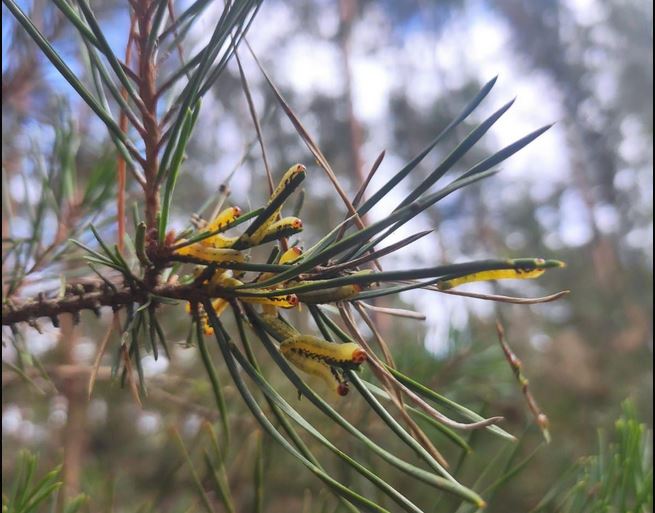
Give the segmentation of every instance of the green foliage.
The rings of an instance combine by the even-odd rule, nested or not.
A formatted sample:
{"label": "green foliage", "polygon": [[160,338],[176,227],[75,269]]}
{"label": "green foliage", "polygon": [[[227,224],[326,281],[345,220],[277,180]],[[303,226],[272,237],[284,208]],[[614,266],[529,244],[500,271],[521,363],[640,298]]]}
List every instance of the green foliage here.
{"label": "green foliage", "polygon": [[[45,504],[52,502],[56,499],[57,492],[63,484],[60,480],[61,465],[48,472],[41,479],[37,478],[38,462],[38,456],[26,450],[21,450],[18,455],[12,476],[13,484],[9,485],[11,491],[9,496],[3,495],[3,513],[36,513],[44,510]],[[68,502],[63,511],[65,513],[77,513],[88,500],[85,494],[81,494]]]}
{"label": "green foliage", "polygon": [[610,438],[601,430],[598,435],[598,453],[579,460],[531,513],[551,511],[559,513],[647,513],[653,510],[653,446],[652,431],[639,421],[634,404],[628,400],[622,404],[623,413],[615,423],[614,432]]}

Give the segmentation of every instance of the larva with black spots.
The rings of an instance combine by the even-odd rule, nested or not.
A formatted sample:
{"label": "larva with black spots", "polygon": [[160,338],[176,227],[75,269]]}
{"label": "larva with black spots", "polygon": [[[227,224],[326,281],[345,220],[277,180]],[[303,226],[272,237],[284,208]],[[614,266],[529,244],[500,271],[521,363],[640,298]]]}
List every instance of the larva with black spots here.
{"label": "larva with black spots", "polygon": [[547,261],[540,258],[532,259],[516,259],[509,262],[517,267],[509,269],[488,270],[464,275],[451,278],[446,277],[441,281],[437,282],[436,287],[441,290],[447,290],[463,284],[474,282],[507,279],[534,279],[539,277],[550,267],[564,267],[564,263],[559,261],[551,260]]}
{"label": "larva with black spots", "polygon": [[289,351],[281,353],[287,360],[297,368],[305,373],[321,378],[327,385],[330,389],[335,391],[339,396],[346,396],[349,390],[347,382],[343,378],[339,370],[322,361],[313,359],[299,353]]}
{"label": "larva with black spots", "polygon": [[264,324],[266,331],[270,333],[279,342],[284,341],[300,335],[297,329],[285,321],[275,313],[267,314],[269,313],[263,313],[260,317]]}
{"label": "larva with black spots", "polygon": [[239,296],[240,300],[246,303],[269,305],[281,308],[292,308],[298,305],[298,297],[294,294],[286,294],[286,295],[266,297],[256,296]]}
{"label": "larva with black spots", "polygon": [[[220,214],[206,226],[203,231],[206,232],[223,231],[226,229],[239,218],[242,212],[240,208],[236,206],[225,209]],[[209,237],[200,241],[200,244],[205,246],[222,247],[227,247],[225,246],[216,246],[216,239],[219,238],[218,235]]]}
{"label": "larva with black spots", "polygon": [[278,263],[280,265],[292,264],[302,257],[303,251],[300,247],[294,246],[285,251],[280,257]]}
{"label": "larva with black spots", "polygon": [[301,302],[311,304],[322,304],[346,300],[353,298],[362,290],[362,287],[356,284],[351,284],[338,287],[331,288],[323,290],[319,290],[306,292],[297,292],[296,294]]}
{"label": "larva with black spots", "polygon": [[[214,333],[213,327],[209,323],[208,319],[208,315],[204,308],[202,304],[198,304],[198,317],[204,334],[208,336]],[[220,317],[225,310],[229,304],[226,300],[219,298],[212,302],[212,306],[215,311],[217,316]],[[188,302],[185,308],[187,313],[191,313],[191,306]]]}
{"label": "larva with black spots", "polygon": [[[240,300],[246,303],[268,305],[274,306],[280,308],[292,308],[298,305],[298,297],[294,294],[287,294],[284,295],[268,297],[258,296],[238,296]],[[244,284],[238,279],[230,276],[220,275],[216,280],[210,281],[211,285],[220,287],[226,289],[233,289]],[[243,292],[247,292],[252,291],[249,289],[244,289]],[[263,293],[271,289],[262,289]]]}
{"label": "larva with black spots", "polygon": [[271,224],[265,231],[260,243],[264,243],[279,239],[283,237],[288,237],[303,231],[303,225],[302,220],[296,217],[289,216],[281,219]]}
{"label": "larva with black spots", "polygon": [[216,248],[210,247],[198,243],[185,246],[177,250],[175,254],[182,256],[189,256],[208,263],[217,263],[234,262],[241,263],[245,262],[246,258],[244,254],[236,250],[224,248]]}
{"label": "larva with black spots", "polygon": [[280,350],[283,355],[292,354],[300,355],[305,358],[323,362],[329,366],[333,366],[342,368],[355,369],[360,365],[367,360],[367,354],[360,346],[352,342],[344,343],[333,343],[311,335],[298,335],[285,340],[280,343]]}
{"label": "larva with black spots", "polygon": [[[270,206],[278,201],[280,197],[290,195],[291,189],[297,187],[305,173],[306,169],[304,165],[300,164],[295,164],[286,171],[278,185],[269,199],[267,206]],[[277,221],[280,213],[284,204],[284,197],[279,206],[272,212],[268,216],[260,226],[255,231],[250,233],[247,231],[242,237],[240,242],[251,246],[259,244],[265,236],[267,231],[271,225]]]}

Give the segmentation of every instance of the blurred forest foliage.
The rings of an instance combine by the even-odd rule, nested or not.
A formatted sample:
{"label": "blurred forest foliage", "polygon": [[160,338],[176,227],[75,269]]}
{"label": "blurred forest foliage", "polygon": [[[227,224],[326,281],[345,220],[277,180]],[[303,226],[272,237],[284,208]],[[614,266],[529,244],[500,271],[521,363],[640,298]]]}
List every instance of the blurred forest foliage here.
{"label": "blurred forest foliage", "polygon": [[[494,103],[519,95],[514,110],[461,162],[464,170],[522,130],[557,121],[552,130],[509,161],[500,175],[465,190],[421,216],[419,229],[435,228],[417,248],[385,262],[390,269],[470,258],[524,254],[564,260],[569,266],[538,283],[471,286],[470,290],[531,296],[569,288],[573,293],[557,302],[531,306],[500,304],[417,291],[375,304],[416,309],[429,315],[426,322],[375,315],[400,367],[435,390],[489,415],[504,415],[509,432],[525,435],[515,456],[519,460],[532,453],[540,437],[496,339],[495,320],[500,317],[542,410],[549,416],[553,439],[490,501],[489,512],[527,511],[535,506],[576,458],[598,452],[597,428],[611,430],[626,397],[634,401],[639,419],[652,427],[653,237],[652,3],[635,0],[462,1],[320,0],[293,2],[266,1],[248,36],[249,43],[314,136],[352,197],[381,149],[387,155],[372,185],[379,186],[398,163],[410,160],[486,81],[500,72]],[[90,401],[86,400],[87,375],[76,370],[91,364],[111,316],[84,315],[74,343],[57,344],[57,330],[43,324],[43,335],[28,327],[23,328],[27,350],[47,369],[59,392],[35,375],[32,386],[3,364],[3,491],[22,447],[39,453],[43,470],[68,460],[64,477],[68,498],[82,491],[92,497],[90,511],[136,511],[147,502],[157,511],[185,511],[197,498],[192,478],[170,429],[176,425],[194,459],[207,443],[203,422],[216,420],[209,385],[195,349],[186,347],[188,318],[181,307],[163,321],[175,344],[171,360],[143,357],[149,395],[141,410],[109,377],[109,355]],[[41,196],[37,168],[61,161],[74,168],[78,184],[87,183],[97,166],[114,164],[104,130],[3,8],[2,123],[3,236],[29,233],[29,205]],[[172,221],[179,229],[221,185],[228,185],[235,203],[258,206],[267,197],[261,160],[236,66],[232,63],[205,100],[181,178]],[[236,502],[246,511],[253,499],[253,457],[264,450],[266,511],[317,511],[334,501],[284,453],[270,443],[258,444],[254,423],[228,385],[225,398],[235,403],[230,420],[244,436],[234,437],[228,476]],[[243,64],[259,112],[272,170],[286,169],[292,162],[314,163],[244,49]],[[306,231],[324,233],[343,219],[344,209],[319,173],[307,180],[303,210]],[[83,74],[79,42],[52,4],[37,0],[24,3],[76,72]],[[127,25],[125,2],[91,2],[119,55],[124,52]],[[461,471],[469,483],[503,445],[478,433],[470,441],[476,452],[463,460]],[[340,409],[365,426],[368,411],[351,398]],[[447,140],[420,167],[426,171],[451,151],[453,140]],[[47,222],[42,230],[45,243],[71,234]],[[16,363],[16,349],[3,340],[3,362]],[[199,44],[207,37],[199,23],[187,37]],[[344,446],[364,463],[371,457],[347,441]],[[68,213],[110,219],[115,211]],[[400,490],[424,489],[400,476]],[[220,9],[210,4],[201,15],[210,21]],[[64,194],[81,194],[82,186],[71,183]],[[457,129],[461,139],[479,118]],[[434,511],[456,511],[446,499]],[[160,49],[174,61],[177,49]],[[128,206],[140,198],[134,187]]]}

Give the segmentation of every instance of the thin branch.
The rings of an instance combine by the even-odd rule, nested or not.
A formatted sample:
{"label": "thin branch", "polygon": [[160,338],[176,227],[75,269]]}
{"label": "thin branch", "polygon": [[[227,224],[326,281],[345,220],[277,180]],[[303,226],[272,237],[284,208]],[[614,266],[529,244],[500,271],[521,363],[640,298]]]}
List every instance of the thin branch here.
{"label": "thin branch", "polygon": [[521,361],[510,348],[505,338],[504,328],[498,319],[496,323],[496,328],[498,336],[498,340],[505,356],[513,371],[530,410],[534,417],[537,424],[541,431],[546,443],[550,443],[551,437],[548,429],[549,423],[547,416],[541,410],[529,389],[529,382],[523,373]]}
{"label": "thin branch", "polygon": [[[119,251],[123,250],[125,231],[125,203],[126,181],[126,160],[119,154],[117,157],[117,185],[118,189],[117,198],[117,214],[118,236],[117,244]],[[126,67],[130,65],[132,45],[136,19],[133,12],[130,17],[130,25],[128,39],[125,54],[125,59]],[[119,122],[119,128],[122,132],[127,133],[128,124],[127,113],[123,108],[120,113]],[[121,94],[126,101],[127,99],[127,90],[121,86]]]}
{"label": "thin branch", "polygon": [[236,47],[234,47],[234,56],[238,67],[243,90],[246,98],[250,114],[254,125],[261,150],[269,188],[269,194],[273,193],[275,185],[272,176],[262,135],[260,123],[252,97],[246,76],[241,63]]}
{"label": "thin branch", "polygon": [[363,301],[357,301],[356,304],[362,306],[366,309],[376,313],[410,319],[425,321],[427,317],[422,313],[411,310],[396,308],[382,307],[371,305]]}
{"label": "thin branch", "polygon": [[114,312],[112,322],[108,328],[98,348],[97,354],[89,377],[88,390],[88,397],[91,398],[94,386],[100,366],[102,358],[105,353],[107,345],[111,337],[112,332],[120,333],[120,328],[118,312]]}
{"label": "thin branch", "polygon": [[467,292],[456,290],[441,290],[433,286],[429,286],[424,289],[440,292],[446,294],[455,295],[499,302],[518,304],[536,304],[550,302],[557,300],[567,295],[572,291],[569,290],[564,290],[550,295],[533,298],[524,298],[502,295]]}

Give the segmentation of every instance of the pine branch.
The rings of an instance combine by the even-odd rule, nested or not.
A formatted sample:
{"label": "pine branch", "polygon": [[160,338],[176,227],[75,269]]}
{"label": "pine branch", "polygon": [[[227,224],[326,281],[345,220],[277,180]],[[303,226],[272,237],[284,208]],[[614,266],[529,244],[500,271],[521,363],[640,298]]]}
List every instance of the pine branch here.
{"label": "pine branch", "polygon": [[22,322],[29,322],[38,318],[51,317],[54,325],[58,324],[57,318],[60,314],[67,313],[77,315],[83,310],[90,310],[99,314],[99,309],[104,306],[108,306],[114,309],[119,309],[133,303],[144,303],[155,296],[168,299],[195,302],[200,302],[208,298],[225,297],[234,297],[228,291],[223,297],[221,289],[210,290],[192,285],[169,284],[157,286],[151,289],[123,286],[112,289],[102,282],[98,282],[97,286],[90,290],[70,293],[61,298],[47,299],[42,295],[34,299],[30,299],[18,304],[12,301],[5,302],[2,309],[2,325],[11,325]]}

